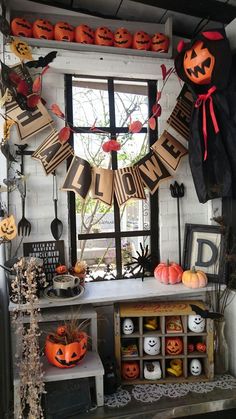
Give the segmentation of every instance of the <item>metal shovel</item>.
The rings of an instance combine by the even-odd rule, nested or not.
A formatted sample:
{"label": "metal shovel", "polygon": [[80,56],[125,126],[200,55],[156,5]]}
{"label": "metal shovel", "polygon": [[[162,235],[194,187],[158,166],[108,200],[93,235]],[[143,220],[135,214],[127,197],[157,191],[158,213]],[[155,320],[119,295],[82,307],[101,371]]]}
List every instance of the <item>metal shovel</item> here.
{"label": "metal shovel", "polygon": [[58,198],[57,183],[56,174],[54,171],[53,176],[53,197],[54,205],[55,217],[53,221],[51,223],[51,232],[55,240],[59,240],[62,234],[63,230],[63,225],[61,221],[57,217],[57,204]]}

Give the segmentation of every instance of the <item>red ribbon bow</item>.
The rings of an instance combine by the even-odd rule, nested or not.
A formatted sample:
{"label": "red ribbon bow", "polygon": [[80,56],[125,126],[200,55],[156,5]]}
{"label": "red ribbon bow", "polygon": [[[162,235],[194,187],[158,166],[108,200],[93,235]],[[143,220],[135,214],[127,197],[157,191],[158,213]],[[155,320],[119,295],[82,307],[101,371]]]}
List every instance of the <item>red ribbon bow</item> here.
{"label": "red ribbon bow", "polygon": [[211,95],[215,92],[216,88],[216,86],[212,86],[208,91],[206,94],[199,94],[197,99],[195,103],[195,107],[198,108],[202,105],[203,117],[203,133],[205,149],[204,154],[204,162],[207,158],[207,131],[206,112],[206,102],[209,98],[209,107],[211,118],[216,135],[219,131],[219,129],[217,121],[214,110],[213,102],[212,97]]}

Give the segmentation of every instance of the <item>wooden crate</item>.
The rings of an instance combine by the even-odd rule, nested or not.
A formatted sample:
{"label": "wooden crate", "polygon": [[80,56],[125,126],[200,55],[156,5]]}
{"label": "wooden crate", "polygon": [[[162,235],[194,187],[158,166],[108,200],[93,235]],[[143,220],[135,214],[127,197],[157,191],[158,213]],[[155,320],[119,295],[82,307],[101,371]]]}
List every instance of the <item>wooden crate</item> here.
{"label": "wooden crate", "polygon": [[[188,329],[188,316],[195,313],[189,304],[194,304],[205,310],[205,304],[201,301],[169,301],[167,302],[146,302],[126,303],[116,304],[115,309],[114,316],[115,350],[116,358],[120,373],[122,369],[122,363],[126,361],[137,361],[139,365],[140,373],[138,378],[134,380],[125,380],[121,377],[122,384],[131,384],[180,382],[205,381],[213,379],[214,374],[213,351],[213,321],[207,318],[205,328],[202,333],[197,333],[193,332]],[[146,362],[155,360],[160,362],[162,373],[161,379],[155,380],[144,379],[144,366]],[[159,336],[161,344],[160,354],[156,355],[147,355],[144,351],[144,337]],[[175,336],[182,338],[183,348],[182,354],[174,355],[167,354],[165,349],[166,339]],[[167,370],[172,359],[181,359],[183,364],[183,374],[179,377],[170,376]],[[180,316],[183,331],[173,333],[167,332],[166,325],[171,316]],[[193,358],[199,359],[202,366],[202,374],[194,377],[190,372],[189,364]],[[191,353],[188,350],[188,344],[194,341],[195,343],[202,342],[206,343],[206,352],[201,352],[195,351]],[[157,317],[158,328],[155,331],[145,330],[145,321],[146,317]],[[138,354],[130,356],[124,355],[122,348],[126,346],[126,342],[137,345],[138,350]],[[132,334],[124,334],[122,328],[123,322],[125,318],[131,318],[134,325],[134,330]]]}

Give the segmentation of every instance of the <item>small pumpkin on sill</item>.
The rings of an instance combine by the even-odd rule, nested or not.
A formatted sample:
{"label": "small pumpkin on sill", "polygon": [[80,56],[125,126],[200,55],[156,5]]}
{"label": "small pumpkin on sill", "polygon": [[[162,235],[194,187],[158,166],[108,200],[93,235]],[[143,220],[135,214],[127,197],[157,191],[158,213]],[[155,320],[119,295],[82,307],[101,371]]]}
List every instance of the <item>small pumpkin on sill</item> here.
{"label": "small pumpkin on sill", "polygon": [[151,50],[157,52],[161,52],[166,53],[168,52],[169,44],[170,43],[169,39],[165,34],[161,33],[156,33],[152,36],[151,41]]}
{"label": "small pumpkin on sill", "polygon": [[187,270],[183,272],[182,279],[183,284],[187,287],[192,289],[203,288],[207,286],[208,280],[206,275],[204,272],[200,270],[196,270],[194,266],[191,270]]}
{"label": "small pumpkin on sill", "polygon": [[75,28],[75,40],[77,43],[90,44],[94,44],[94,31],[87,25],[81,24]]}
{"label": "small pumpkin on sill", "polygon": [[68,269],[66,265],[60,265],[56,267],[55,270],[58,275],[59,273],[59,275],[68,273]]}
{"label": "small pumpkin on sill", "polygon": [[118,28],[114,34],[114,46],[120,48],[131,48],[132,46],[132,36],[130,32],[125,28]]}
{"label": "small pumpkin on sill", "polygon": [[149,35],[146,32],[142,31],[137,31],[133,36],[133,48],[139,50],[149,50],[151,45],[151,39]]}
{"label": "small pumpkin on sill", "polygon": [[74,39],[74,27],[66,22],[59,21],[61,22],[57,22],[54,27],[54,39],[58,41],[63,41],[72,42]]}
{"label": "small pumpkin on sill", "polygon": [[95,31],[95,43],[96,45],[107,46],[113,46],[114,41],[114,37],[112,32],[109,28],[105,27],[98,27]]}
{"label": "small pumpkin on sill", "polygon": [[181,266],[174,262],[169,262],[169,260],[168,259],[166,263],[162,262],[163,263],[158,264],[154,271],[154,277],[160,281],[161,283],[168,284],[172,284],[180,283],[182,278],[183,270]]}

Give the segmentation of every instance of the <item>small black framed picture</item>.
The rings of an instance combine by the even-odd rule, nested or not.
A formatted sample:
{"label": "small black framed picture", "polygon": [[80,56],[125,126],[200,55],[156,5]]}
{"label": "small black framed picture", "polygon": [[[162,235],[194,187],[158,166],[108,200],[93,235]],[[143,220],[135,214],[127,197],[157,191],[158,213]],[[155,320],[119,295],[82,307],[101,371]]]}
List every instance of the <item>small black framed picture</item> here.
{"label": "small black framed picture", "polygon": [[213,282],[217,282],[226,283],[226,272],[227,268],[226,257],[228,237],[228,229],[220,226],[214,225],[186,224],[185,225],[184,243],[183,256],[183,266],[184,270],[191,269],[194,265],[196,270],[200,270],[205,272],[209,280]]}

